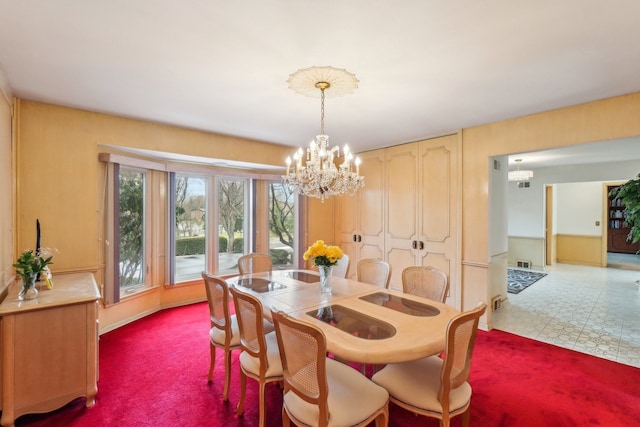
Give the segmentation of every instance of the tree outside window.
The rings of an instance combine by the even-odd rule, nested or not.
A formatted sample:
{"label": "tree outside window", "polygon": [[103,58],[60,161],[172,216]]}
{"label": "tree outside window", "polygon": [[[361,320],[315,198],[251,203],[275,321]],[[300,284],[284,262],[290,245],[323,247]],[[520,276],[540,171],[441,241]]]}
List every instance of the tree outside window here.
{"label": "tree outside window", "polygon": [[175,174],[175,217],[174,248],[176,272],[176,279],[187,280],[200,277],[201,272],[206,270],[206,215],[206,188],[207,178],[183,174]]}
{"label": "tree outside window", "polygon": [[295,236],[295,195],[291,189],[281,183],[271,182],[269,185],[269,217],[270,237],[269,246],[273,261],[274,266],[278,266],[282,268],[290,267],[293,263],[294,244]]}
{"label": "tree outside window", "polygon": [[120,288],[124,289],[145,283],[144,254],[144,216],[145,212],[144,203],[144,187],[145,176],[144,172],[121,168],[119,176],[119,256],[120,260],[119,269]]}

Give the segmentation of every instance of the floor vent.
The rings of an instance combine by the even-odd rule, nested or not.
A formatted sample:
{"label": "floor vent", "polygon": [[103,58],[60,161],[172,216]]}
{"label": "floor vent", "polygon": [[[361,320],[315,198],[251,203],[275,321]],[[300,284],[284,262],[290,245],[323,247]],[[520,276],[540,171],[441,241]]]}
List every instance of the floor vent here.
{"label": "floor vent", "polygon": [[531,268],[531,261],[517,260],[516,265],[519,268]]}
{"label": "floor vent", "polygon": [[499,295],[492,298],[491,303],[491,310],[493,311],[500,310],[498,309],[502,308],[502,300],[500,295]]}

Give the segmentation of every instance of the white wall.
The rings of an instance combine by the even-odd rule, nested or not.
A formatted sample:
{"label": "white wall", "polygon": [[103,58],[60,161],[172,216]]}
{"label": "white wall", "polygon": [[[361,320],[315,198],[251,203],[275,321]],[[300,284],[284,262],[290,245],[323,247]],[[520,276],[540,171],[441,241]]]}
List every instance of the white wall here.
{"label": "white wall", "polygon": [[[544,192],[545,185],[584,182],[599,183],[613,181],[623,181],[634,178],[640,171],[640,161],[634,159],[633,161],[579,165],[560,167],[552,167],[535,169],[530,188],[517,188],[516,184],[512,182],[508,183],[507,205],[508,231],[509,236],[533,237],[544,238],[544,213],[545,209]],[[600,205],[602,198],[601,191],[583,196],[589,199],[593,198]],[[554,194],[556,213],[558,205],[562,203],[560,197]],[[563,233],[567,232],[555,227],[555,233]],[[560,222],[559,212],[556,216],[556,222]],[[591,218],[590,221],[594,222],[596,218]],[[558,186],[554,186],[555,194]],[[601,220],[602,213],[597,218]],[[588,230],[586,224],[584,230]]]}
{"label": "white wall", "polygon": [[534,177],[530,182],[530,188],[518,188],[518,182],[508,182],[507,206],[507,213],[508,235],[522,237],[544,237],[544,207],[545,183],[540,179],[538,171],[534,171]]}
{"label": "white wall", "polygon": [[507,215],[508,211],[507,207],[507,183],[508,161],[507,155],[489,159],[489,217],[489,255],[491,256],[503,253],[508,251],[507,228],[508,220]]}
{"label": "white wall", "polygon": [[[603,209],[602,204],[604,188],[602,182],[590,182],[559,184],[555,186],[557,199],[554,211],[557,213],[556,225],[555,229],[557,234],[581,235],[590,236],[601,236],[603,233],[603,227],[606,226],[606,220],[603,225],[602,215]],[[595,225],[597,221],[601,225]]]}

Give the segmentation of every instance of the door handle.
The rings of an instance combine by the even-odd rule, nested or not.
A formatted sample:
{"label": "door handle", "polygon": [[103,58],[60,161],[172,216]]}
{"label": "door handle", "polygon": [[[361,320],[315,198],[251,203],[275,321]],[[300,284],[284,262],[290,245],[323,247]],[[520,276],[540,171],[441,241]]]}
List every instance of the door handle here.
{"label": "door handle", "polygon": [[358,240],[356,241],[361,242],[362,238],[361,240],[361,235],[358,235]]}
{"label": "door handle", "polygon": [[419,249],[422,250],[424,249],[424,242],[420,241],[419,244]]}
{"label": "door handle", "polygon": [[412,241],[412,247],[413,249],[417,249],[417,241],[413,240],[415,241]]}
{"label": "door handle", "polygon": [[353,236],[353,241],[356,242],[357,242],[357,236],[355,233]]}

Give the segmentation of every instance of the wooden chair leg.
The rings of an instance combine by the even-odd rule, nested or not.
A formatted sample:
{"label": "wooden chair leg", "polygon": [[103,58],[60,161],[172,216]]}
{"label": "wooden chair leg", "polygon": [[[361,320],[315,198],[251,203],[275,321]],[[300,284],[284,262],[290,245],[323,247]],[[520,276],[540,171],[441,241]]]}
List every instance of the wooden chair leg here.
{"label": "wooden chair leg", "polygon": [[266,401],[265,397],[266,389],[266,383],[261,381],[259,384],[259,427],[265,427],[266,411]]}
{"label": "wooden chair leg", "polygon": [[288,414],[283,405],[282,411],[282,415],[283,427],[290,427],[291,423]]}
{"label": "wooden chair leg", "polygon": [[211,383],[215,364],[215,347],[214,345],[210,343],[210,367],[208,375],[208,382]]}
{"label": "wooden chair leg", "polygon": [[463,427],[469,427],[470,419],[470,405],[462,415],[462,419]]}
{"label": "wooden chair leg", "polygon": [[229,390],[230,386],[231,364],[231,351],[226,351],[225,354],[225,376],[223,394],[223,401],[227,401],[228,399]]}
{"label": "wooden chair leg", "polygon": [[244,404],[246,389],[246,377],[245,373],[241,370],[241,374],[240,389],[241,393],[240,394],[240,399],[237,406],[237,415],[240,416],[243,414],[244,410]]}

